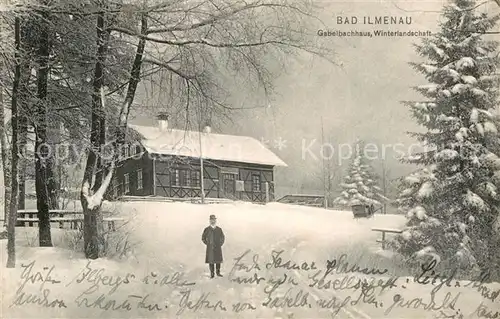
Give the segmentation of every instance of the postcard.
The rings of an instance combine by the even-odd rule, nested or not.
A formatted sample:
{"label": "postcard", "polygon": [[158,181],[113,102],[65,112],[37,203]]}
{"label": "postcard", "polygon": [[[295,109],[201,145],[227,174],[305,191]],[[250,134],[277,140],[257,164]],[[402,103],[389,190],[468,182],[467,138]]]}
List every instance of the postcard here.
{"label": "postcard", "polygon": [[0,318],[263,318],[267,319],[332,318],[346,319],[397,318],[500,319],[500,2],[496,0],[207,0],[4,0],[0,2]]}

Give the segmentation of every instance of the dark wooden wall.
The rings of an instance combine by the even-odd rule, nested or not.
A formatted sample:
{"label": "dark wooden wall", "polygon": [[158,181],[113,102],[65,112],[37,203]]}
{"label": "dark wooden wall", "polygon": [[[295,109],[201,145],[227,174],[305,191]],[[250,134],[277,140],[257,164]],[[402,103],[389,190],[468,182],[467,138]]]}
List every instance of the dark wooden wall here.
{"label": "dark wooden wall", "polygon": [[[153,161],[146,152],[140,157],[137,155],[127,158],[117,163],[116,171],[111,184],[107,192],[106,196],[109,200],[114,198],[117,193],[118,197],[125,196],[144,196],[153,195]],[[142,168],[142,189],[138,189],[138,176],[137,171]],[[129,178],[129,192],[125,193],[124,185],[125,179],[125,174],[128,174]]]}
{"label": "dark wooden wall", "polygon": [[[204,160],[204,182],[205,196],[208,198],[224,198],[248,201],[263,202],[266,200],[264,183],[268,181],[270,193],[270,200],[274,200],[274,180],[273,167],[264,165],[220,161]],[[201,191],[200,187],[173,186],[172,180],[174,177],[174,169],[200,171],[200,159],[186,159],[180,160],[173,158],[161,160],[155,159],[156,185],[156,196],[177,197],[197,197],[201,196]],[[261,183],[260,191],[253,191],[252,175],[259,175]],[[235,190],[236,186],[236,180],[242,180],[244,183],[244,190],[240,192]],[[233,183],[233,187],[229,187],[230,189],[234,188],[234,192],[226,192],[225,183]],[[234,181],[224,179],[229,175],[234,175]]]}
{"label": "dark wooden wall", "polygon": [[[152,156],[145,154],[140,158],[128,158],[119,163],[112,185],[108,189],[107,198],[114,198],[114,187],[117,187],[118,197],[125,195],[130,196],[146,196],[151,195],[163,197],[173,197],[184,198],[201,196],[201,189],[200,184],[194,185],[193,173],[189,173],[191,177],[191,185],[183,185],[183,176],[179,176],[180,185],[175,185],[174,176],[176,169],[191,172],[200,172],[200,160],[196,158],[183,158],[160,156]],[[206,198],[224,198],[256,202],[266,202],[265,183],[269,184],[269,200],[274,201],[274,176],[273,167],[268,165],[251,164],[245,163],[204,160],[204,186]],[[143,189],[137,189],[137,169],[142,169],[143,179]],[[129,176],[129,192],[124,194],[124,176],[127,172]],[[236,190],[236,180],[243,181],[244,188],[241,192]],[[254,175],[260,179],[260,189],[254,190]]]}

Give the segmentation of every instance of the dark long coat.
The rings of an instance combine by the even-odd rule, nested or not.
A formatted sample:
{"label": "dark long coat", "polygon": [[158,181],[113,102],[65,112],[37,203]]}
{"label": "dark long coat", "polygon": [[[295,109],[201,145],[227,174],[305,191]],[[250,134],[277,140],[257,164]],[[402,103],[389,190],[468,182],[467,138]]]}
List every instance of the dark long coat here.
{"label": "dark long coat", "polygon": [[205,263],[223,263],[222,247],[223,243],[224,245],[225,238],[224,234],[221,228],[217,226],[213,228],[209,226],[204,229],[202,236],[202,240],[206,247],[206,254]]}

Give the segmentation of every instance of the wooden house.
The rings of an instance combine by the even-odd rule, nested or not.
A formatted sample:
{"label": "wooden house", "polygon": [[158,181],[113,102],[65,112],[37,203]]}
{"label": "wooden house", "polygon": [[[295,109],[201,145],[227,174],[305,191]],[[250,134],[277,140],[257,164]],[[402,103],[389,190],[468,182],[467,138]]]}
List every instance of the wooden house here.
{"label": "wooden house", "polygon": [[153,196],[173,198],[200,198],[202,187],[206,198],[223,198],[256,202],[274,201],[274,167],[279,166],[287,166],[281,159],[259,141],[252,137],[220,134],[212,133],[208,126],[201,132],[169,129],[167,119],[161,119],[157,127],[150,126],[128,125],[136,135],[136,142],[128,145],[122,150],[122,157],[117,166],[117,170],[108,194],[108,198],[118,198],[122,196]]}

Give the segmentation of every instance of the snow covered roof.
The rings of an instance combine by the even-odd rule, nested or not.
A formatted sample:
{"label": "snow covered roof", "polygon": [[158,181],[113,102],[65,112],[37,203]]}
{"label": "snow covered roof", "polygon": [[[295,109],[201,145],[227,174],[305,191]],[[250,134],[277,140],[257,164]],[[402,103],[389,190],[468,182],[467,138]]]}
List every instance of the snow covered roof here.
{"label": "snow covered roof", "polygon": [[134,125],[130,124],[129,127],[141,135],[141,143],[148,152],[153,154],[181,156],[198,158],[201,154],[206,159],[247,163],[286,167],[287,165],[276,155],[255,138],[244,136],[230,135],[171,129],[162,130],[158,127]]}

